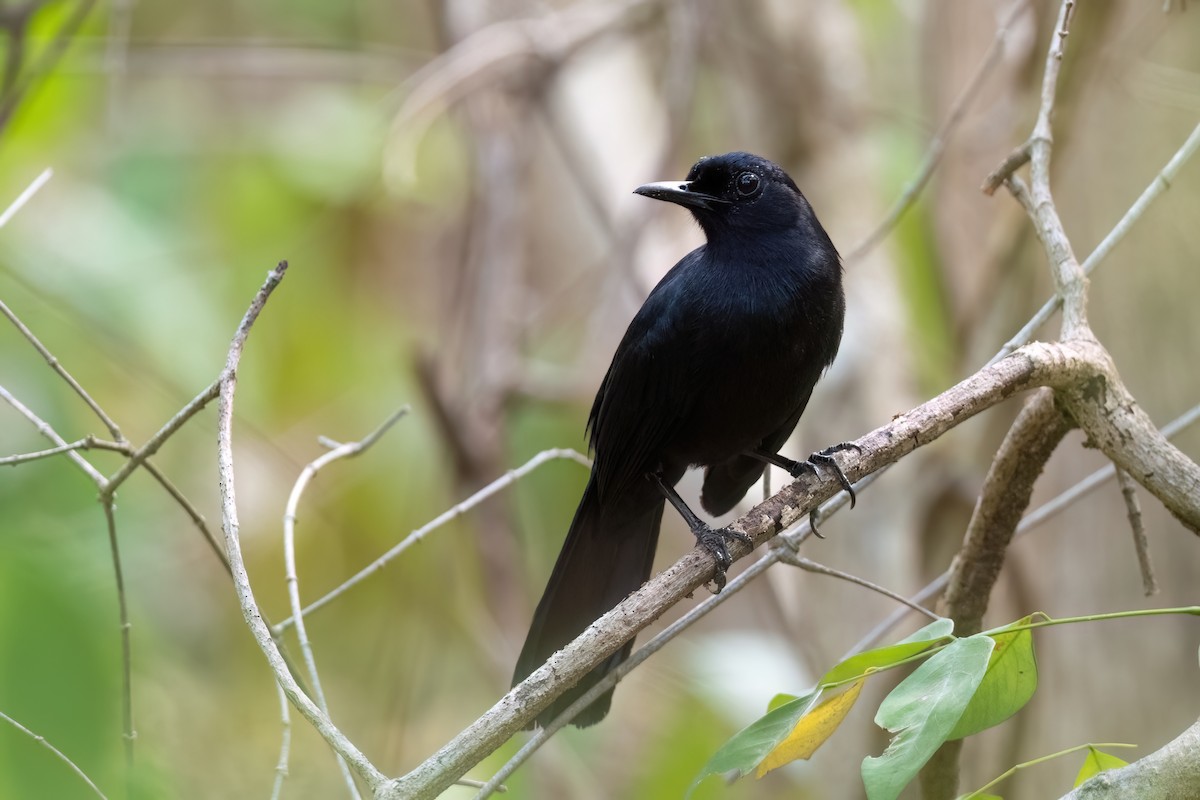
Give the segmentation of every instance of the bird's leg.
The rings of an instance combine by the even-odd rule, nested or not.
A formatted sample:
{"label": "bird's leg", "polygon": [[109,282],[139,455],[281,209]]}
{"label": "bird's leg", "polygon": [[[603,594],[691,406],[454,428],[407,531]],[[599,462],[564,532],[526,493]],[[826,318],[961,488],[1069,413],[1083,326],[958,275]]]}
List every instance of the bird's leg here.
{"label": "bird's leg", "polygon": [[[751,457],[785,470],[794,478],[798,478],[807,471],[817,475],[819,465],[832,469],[840,485],[849,494],[851,509],[856,505],[856,494],[851,483],[832,454],[851,449],[861,452],[861,448],[851,442],[842,442],[811,454],[807,461],[798,462],[776,453],[772,453],[760,447],[745,454]],[[817,529],[818,509],[814,508],[810,513],[810,525],[814,534],[823,539]]]}
{"label": "bird's leg", "polygon": [[656,485],[659,490],[684,519],[699,544],[711,553],[716,563],[713,579],[718,594],[726,584],[726,571],[732,562],[726,542],[735,539],[752,547],[753,540],[744,533],[728,528],[714,529],[698,517],[686,504],[672,486],[667,483],[658,472],[647,473],[647,478]]}

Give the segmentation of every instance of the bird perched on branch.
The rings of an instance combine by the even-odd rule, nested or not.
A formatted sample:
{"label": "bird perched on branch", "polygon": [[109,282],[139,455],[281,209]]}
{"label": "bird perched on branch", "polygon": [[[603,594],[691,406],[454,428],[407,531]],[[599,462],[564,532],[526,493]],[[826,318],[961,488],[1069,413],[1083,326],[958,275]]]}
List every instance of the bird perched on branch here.
{"label": "bird perched on branch", "polygon": [[[719,592],[731,561],[726,542],[750,539],[739,531],[709,527],[687,506],[673,488],[690,465],[705,467],[701,506],[715,516],[730,511],[770,463],[798,476],[818,462],[833,466],[846,489],[850,485],[827,449],[800,463],[777,454],[802,415],[816,382],[836,356],[843,330],[844,306],[840,257],[804,195],[779,165],[742,151],[698,160],[684,180],[638,186],[634,193],[687,207],[703,230],[707,242],[684,257],[658,283],[628,327],[597,393],[588,421],[595,465],[535,615],[514,672],[514,686],[650,577],[665,500],[676,508],[715,561],[714,581]],[[631,653],[631,640],[540,714],[537,722],[546,724]],[[611,703],[611,690],[574,717],[574,725],[585,726],[603,719]]]}

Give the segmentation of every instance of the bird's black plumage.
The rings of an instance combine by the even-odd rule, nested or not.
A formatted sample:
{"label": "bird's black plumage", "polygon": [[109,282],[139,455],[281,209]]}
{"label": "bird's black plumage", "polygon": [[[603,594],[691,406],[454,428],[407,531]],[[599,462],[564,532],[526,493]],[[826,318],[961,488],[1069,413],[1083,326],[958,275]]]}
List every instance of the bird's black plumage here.
{"label": "bird's black plumage", "polygon": [[[515,670],[514,685],[649,578],[666,495],[690,465],[706,467],[701,503],[714,516],[728,512],[758,478],[795,427],[821,374],[835,357],[843,330],[844,306],[839,256],[805,197],[782,168],[761,157],[739,152],[699,160],[684,181],[639,186],[636,193],[688,207],[706,235],[707,243],[688,254],[659,282],[629,325],[596,396],[588,422],[594,458],[592,473],[534,618]],[[545,724],[630,654],[632,641],[591,672],[538,717]],[[710,530],[692,516],[693,533],[715,554],[719,587],[729,558],[723,541],[734,533]],[[608,712],[611,691],[575,717],[576,725],[594,724]],[[676,495],[671,500],[690,515]]]}

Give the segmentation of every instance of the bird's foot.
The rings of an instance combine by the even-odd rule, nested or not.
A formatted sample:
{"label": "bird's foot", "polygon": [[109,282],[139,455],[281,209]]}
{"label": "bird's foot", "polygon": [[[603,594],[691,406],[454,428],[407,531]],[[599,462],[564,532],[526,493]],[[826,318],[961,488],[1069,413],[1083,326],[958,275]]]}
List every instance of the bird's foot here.
{"label": "bird's foot", "polygon": [[733,540],[740,541],[751,547],[753,543],[751,537],[739,531],[728,528],[715,529],[705,524],[693,530],[698,543],[711,553],[716,563],[713,581],[716,586],[716,593],[720,593],[726,585],[726,571],[732,563],[732,558],[728,550],[727,542]]}
{"label": "bird's foot", "polygon": [[851,483],[834,457],[835,453],[851,450],[861,452],[861,448],[853,442],[843,442],[831,446],[810,455],[808,461],[804,463],[813,467],[822,466],[830,468],[833,472],[842,488],[849,495],[851,508],[855,507],[856,499],[856,494]]}
{"label": "bird's foot", "polygon": [[[835,453],[850,450],[861,452],[861,448],[853,442],[843,442],[831,446],[810,455],[809,459],[804,462],[797,462],[797,471],[792,473],[794,477],[798,477],[802,472],[810,470],[817,474],[819,466],[826,467],[832,470],[842,488],[849,496],[851,509],[856,505],[856,494],[851,483],[834,457]],[[813,534],[819,538],[824,538],[818,530],[819,507],[811,509],[809,517],[810,525]]]}

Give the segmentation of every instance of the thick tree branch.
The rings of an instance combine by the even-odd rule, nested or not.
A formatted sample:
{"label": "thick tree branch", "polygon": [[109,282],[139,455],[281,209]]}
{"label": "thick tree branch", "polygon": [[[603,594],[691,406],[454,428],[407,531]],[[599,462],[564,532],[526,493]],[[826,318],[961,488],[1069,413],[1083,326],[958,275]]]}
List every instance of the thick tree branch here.
{"label": "thick tree branch", "polygon": [[1181,798],[1194,798],[1200,783],[1200,727],[1199,720],[1175,739],[1157,751],[1122,768],[1102,772],[1079,786],[1060,800],[1124,800],[1128,798]]}
{"label": "thick tree branch", "polygon": [[[1047,520],[1067,509],[1116,475],[1116,467],[1110,463],[1089,475],[1025,516],[1017,527],[1016,537],[1028,533]],[[908,615],[910,609],[900,608],[875,626],[845,654],[844,659],[877,645],[883,637]],[[1160,429],[1162,434],[1168,440],[1200,420],[1200,405],[1196,405]],[[949,581],[952,570],[948,569],[909,598],[913,603],[924,603],[944,590]]]}
{"label": "thick tree branch", "polygon": [[1055,386],[1059,401],[1087,436],[1089,445],[1095,446],[1151,493],[1186,527],[1200,535],[1200,468],[1161,434],[1122,382],[1108,352],[1094,341],[1079,343],[1080,347],[1090,351],[1096,370],[1078,381]]}
{"label": "thick tree branch", "polygon": [[[1008,432],[990,467],[964,538],[963,545],[950,570],[948,586],[942,602],[942,612],[954,621],[956,636],[969,636],[979,632],[992,590],[999,575],[1008,546],[1030,501],[1034,485],[1050,456],[1072,425],[1056,403],[1053,390],[1043,388],[1029,398]],[[957,797],[962,739],[944,743],[921,771],[922,794],[929,800]]]}
{"label": "thick tree branch", "polygon": [[1070,421],[1055,404],[1054,392],[1044,388],[1029,398],[1007,434],[990,467],[964,538],[964,543],[952,567],[948,587],[943,600],[945,614],[955,620],[955,635],[969,636],[980,631],[991,591],[999,575],[1007,548],[1030,501],[1035,483],[1053,451],[1072,426]]}

